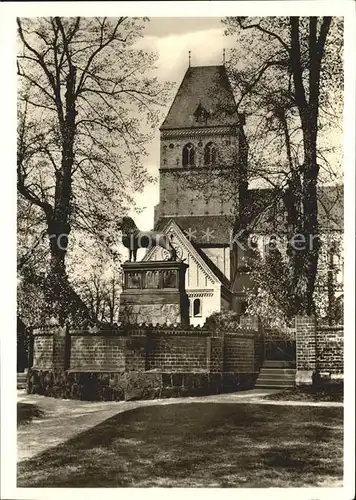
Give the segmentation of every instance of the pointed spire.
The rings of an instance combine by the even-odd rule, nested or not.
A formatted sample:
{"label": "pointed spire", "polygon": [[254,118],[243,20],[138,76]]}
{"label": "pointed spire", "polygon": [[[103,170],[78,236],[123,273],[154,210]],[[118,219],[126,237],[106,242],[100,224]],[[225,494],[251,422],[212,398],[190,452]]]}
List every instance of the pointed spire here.
{"label": "pointed spire", "polygon": [[223,65],[225,65],[225,56],[226,52],[224,47],[223,52]]}
{"label": "pointed spire", "polygon": [[189,67],[191,67],[191,52],[189,49]]}

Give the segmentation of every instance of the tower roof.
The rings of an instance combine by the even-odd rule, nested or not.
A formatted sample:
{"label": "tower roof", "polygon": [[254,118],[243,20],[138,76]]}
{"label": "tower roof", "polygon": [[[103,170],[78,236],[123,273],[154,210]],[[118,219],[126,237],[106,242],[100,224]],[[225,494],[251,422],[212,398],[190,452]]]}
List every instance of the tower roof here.
{"label": "tower roof", "polygon": [[239,117],[237,112],[235,100],[225,67],[226,66],[207,66],[189,67],[186,72],[169,111],[162,125],[160,130],[201,127],[208,126],[225,126],[234,125],[239,122]]}

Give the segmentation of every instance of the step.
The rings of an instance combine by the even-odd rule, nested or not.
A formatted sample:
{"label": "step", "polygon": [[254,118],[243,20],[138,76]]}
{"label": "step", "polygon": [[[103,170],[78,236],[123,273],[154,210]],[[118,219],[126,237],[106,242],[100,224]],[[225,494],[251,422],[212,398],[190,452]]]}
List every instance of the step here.
{"label": "step", "polygon": [[255,386],[256,387],[263,387],[261,386],[268,387],[276,387],[274,386],[283,387],[294,387],[295,385],[294,381],[284,381],[272,379],[273,380],[263,381],[257,380]]}
{"label": "step", "polygon": [[293,384],[270,384],[260,384],[256,383],[255,386],[255,388],[260,389],[280,389],[285,390],[294,388],[296,386]]}
{"label": "step", "polygon": [[280,378],[258,378],[256,382],[257,383],[262,383],[266,384],[273,383],[277,382],[283,384],[295,384],[295,379],[293,378],[288,379]]}
{"label": "step", "polygon": [[296,371],[296,369],[294,368],[268,368],[262,367],[260,371],[260,374],[278,374],[291,375],[289,374],[295,375]]}
{"label": "step", "polygon": [[265,361],[264,362],[262,368],[295,368],[296,365],[295,361],[279,361],[267,360]]}
{"label": "step", "polygon": [[17,389],[24,389],[26,388],[27,378],[27,373],[18,373],[17,376]]}
{"label": "step", "polygon": [[295,372],[289,373],[277,372],[277,371],[270,373],[269,374],[268,370],[264,370],[266,371],[261,371],[259,374],[260,377],[275,378],[291,378],[295,377]]}

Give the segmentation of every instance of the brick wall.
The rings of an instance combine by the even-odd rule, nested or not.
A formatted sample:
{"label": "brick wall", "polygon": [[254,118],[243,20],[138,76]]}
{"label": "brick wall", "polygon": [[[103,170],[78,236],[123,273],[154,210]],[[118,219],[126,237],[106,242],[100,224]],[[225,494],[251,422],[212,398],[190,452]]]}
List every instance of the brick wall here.
{"label": "brick wall", "polygon": [[224,372],[224,336],[222,335],[218,337],[210,337],[210,360],[209,358],[210,366],[210,372],[215,373]]}
{"label": "brick wall", "polygon": [[38,367],[42,369],[48,369],[52,368],[53,360],[53,335],[43,334],[41,335],[37,335],[34,337],[33,352],[33,366]]}
{"label": "brick wall", "polygon": [[146,370],[146,356],[148,340],[146,334],[145,330],[134,331],[125,341],[126,348],[125,355],[126,371],[142,371]]}
{"label": "brick wall", "polygon": [[70,353],[69,336],[66,327],[61,327],[59,326],[53,329],[53,368],[55,372],[60,372],[67,369],[69,366],[69,357]]}
{"label": "brick wall", "polygon": [[308,384],[312,384],[314,375],[318,375],[322,378],[342,378],[343,372],[343,326],[318,326],[315,317],[296,317],[296,340],[297,370],[296,381],[297,385]]}
{"label": "brick wall", "polygon": [[155,369],[168,372],[185,372],[207,370],[207,358],[208,354],[207,349],[207,337],[190,336],[167,336],[151,337],[150,344],[146,357],[146,368],[149,370]]}
{"label": "brick wall", "polygon": [[198,169],[197,171],[180,169],[173,172],[167,171],[160,171],[160,202],[157,208],[160,216],[216,215],[223,213],[227,215],[233,214],[233,201],[226,201],[226,192],[231,189],[231,184],[222,178],[218,181],[210,176],[210,181],[209,196],[197,188],[201,182],[204,175],[204,170]]}
{"label": "brick wall", "polygon": [[189,327],[185,329],[177,327],[138,327],[131,325],[124,329],[112,331],[73,331],[67,332],[58,328],[50,335],[36,336],[34,344],[34,367],[43,370],[53,368],[57,371],[68,369],[73,372],[115,372],[124,371],[128,372],[153,370],[170,373],[183,373],[207,371],[211,373],[234,372],[246,373],[255,371],[255,332],[243,329],[237,333],[229,332],[217,332],[199,328]]}
{"label": "brick wall", "polygon": [[254,338],[253,334],[244,332],[242,335],[241,333],[235,334],[231,333],[225,334],[224,341],[224,372],[239,372],[241,373],[254,371]]}
{"label": "brick wall", "polygon": [[316,341],[316,318],[312,316],[296,316],[296,355],[297,371],[314,371],[316,367],[315,349]]}
{"label": "brick wall", "polygon": [[106,370],[125,370],[125,345],[126,339],[115,336],[82,335],[78,334],[71,334],[71,343],[70,366],[70,370],[97,370],[101,371]]}
{"label": "brick wall", "polygon": [[318,325],[316,332],[316,363],[321,375],[331,375],[331,377],[343,374],[344,362],[343,363],[344,353],[344,335],[343,326],[322,327]]}
{"label": "brick wall", "polygon": [[195,151],[195,163],[196,167],[204,167],[204,148],[209,142],[213,142],[216,146],[218,150],[217,161],[217,165],[232,165],[235,159],[235,155],[238,148],[239,137],[235,134],[223,135],[207,135],[203,137],[190,136],[173,138],[167,138],[161,137],[160,145],[161,147],[161,162],[160,167],[169,169],[182,168],[182,154],[184,145],[190,143],[194,145]]}

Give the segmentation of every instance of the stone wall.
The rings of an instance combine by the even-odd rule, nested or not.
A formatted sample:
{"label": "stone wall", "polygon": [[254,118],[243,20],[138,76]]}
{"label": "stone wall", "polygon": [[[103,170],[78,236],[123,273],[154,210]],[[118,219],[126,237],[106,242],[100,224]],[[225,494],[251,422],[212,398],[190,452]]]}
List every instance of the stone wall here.
{"label": "stone wall", "polygon": [[70,354],[70,370],[93,371],[97,369],[110,371],[113,370],[125,370],[125,339],[115,336],[105,336],[89,335],[85,332],[75,331],[70,334],[71,345]]}
{"label": "stone wall", "polygon": [[296,318],[296,363],[297,367],[296,380],[296,385],[310,385],[323,379],[326,380],[339,379],[343,379],[343,326],[322,326],[318,325],[315,316],[302,316]]}
{"label": "stone wall", "polygon": [[[140,304],[136,303],[132,304],[127,301],[120,309],[121,317],[124,321],[128,319],[133,323],[143,323],[147,321],[154,324],[160,324],[171,323],[173,324],[181,322],[181,310],[180,303],[164,304]],[[181,298],[177,294],[177,301]]]}
{"label": "stone wall", "polygon": [[53,334],[38,333],[34,338],[33,349],[33,366],[42,368],[43,369],[47,369],[52,368],[53,360]]}
{"label": "stone wall", "polygon": [[[256,377],[255,349],[254,344],[257,333],[247,329],[238,329],[237,331],[219,332],[204,328],[179,325],[174,326],[155,327],[148,325],[127,325],[107,330],[64,330],[59,328],[45,335],[34,331],[34,359],[38,361],[31,368],[29,378],[29,390],[50,395],[67,394],[78,394],[78,383],[87,385],[79,390],[82,398],[89,398],[90,390],[96,391],[93,380],[100,385],[101,374],[122,374],[118,377],[111,375],[108,380],[118,380],[107,384],[122,385],[126,377],[135,378],[135,374],[147,375],[146,386],[151,384],[153,374],[167,374],[172,377],[183,373],[182,384],[199,384],[198,379],[204,384],[205,391],[220,392],[226,390],[223,381],[229,380],[230,390],[236,390],[240,387],[253,384]],[[175,376],[174,383],[168,384],[173,395],[177,393],[175,389],[178,380]],[[166,379],[162,380],[160,390],[166,388]],[[108,393],[111,399],[115,391],[112,387]],[[66,384],[74,384],[75,388],[69,389]],[[100,397],[105,399],[106,388]],[[200,393],[198,387],[192,393]],[[55,390],[52,386],[63,388]],[[213,373],[221,376],[214,378]],[[194,380],[194,374],[200,375]],[[211,374],[206,378],[202,374]]]}
{"label": "stone wall", "polygon": [[134,400],[194,396],[201,396],[241,390],[251,388],[254,382],[254,377],[250,374],[228,373],[210,373],[206,372],[194,373],[129,372],[78,372],[66,371],[59,375],[47,370],[39,370],[29,369],[28,392],[35,394],[60,398],[99,401],[111,401]]}
{"label": "stone wall", "polygon": [[254,332],[246,332],[243,336],[238,334],[228,333],[225,335],[224,342],[224,371],[229,372],[251,372],[255,371],[254,340]]}
{"label": "stone wall", "polygon": [[208,370],[207,361],[208,352],[207,337],[197,336],[176,336],[156,335],[151,337],[146,359],[146,366],[147,370],[159,370],[163,372],[189,372],[204,371]]}

